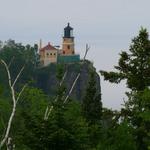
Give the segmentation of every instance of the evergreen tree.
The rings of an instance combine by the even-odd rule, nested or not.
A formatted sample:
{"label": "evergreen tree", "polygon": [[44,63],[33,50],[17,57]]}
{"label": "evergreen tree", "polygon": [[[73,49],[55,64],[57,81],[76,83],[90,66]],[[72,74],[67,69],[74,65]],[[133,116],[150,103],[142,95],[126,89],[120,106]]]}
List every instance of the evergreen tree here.
{"label": "evergreen tree", "polygon": [[57,90],[57,94],[55,98],[54,97],[54,101],[52,101],[54,107],[53,112],[52,110],[54,116],[57,121],[58,125],[57,123],[58,127],[59,125],[61,126],[63,122],[64,118],[64,112],[65,108],[64,103],[65,91],[65,87],[63,83],[61,85],[62,77],[63,79],[64,69],[62,65],[58,65],[57,68],[57,72],[56,76],[58,81]]}
{"label": "evergreen tree", "polygon": [[[149,133],[150,133],[148,124],[150,124],[148,114],[150,109],[149,104],[148,94],[144,93],[150,85],[150,44],[149,37],[148,33],[146,29],[141,28],[141,29],[138,36],[133,39],[128,54],[127,52],[123,52],[119,55],[121,56],[119,60],[118,66],[115,66],[115,69],[117,69],[117,72],[111,72],[101,71],[101,73],[104,77],[105,80],[108,80],[113,83],[119,83],[120,81],[125,79],[127,83],[126,83],[129,89],[130,87],[131,91],[132,92],[128,92],[127,95],[129,99],[125,104],[125,108],[121,109],[121,114],[124,119],[128,121],[129,122],[127,123],[133,127],[134,138],[136,139],[137,147],[138,150],[147,150],[149,145],[148,138],[149,140]],[[150,91],[147,91],[147,93],[150,93]]]}
{"label": "evergreen tree", "polygon": [[102,133],[106,135],[103,135],[99,142],[98,146],[97,147],[98,150],[137,150],[135,141],[134,137],[132,133],[133,131],[131,126],[129,126],[128,122],[125,121],[121,123],[116,125],[114,128],[110,128],[107,130],[105,131],[104,129],[101,131],[105,133]]}
{"label": "evergreen tree", "polygon": [[83,115],[90,124],[94,124],[100,122],[102,113],[102,107],[101,98],[101,94],[97,91],[96,84],[96,79],[95,72],[93,71],[90,72],[90,77],[87,89],[86,90],[85,96],[83,97],[82,104],[82,109]]}
{"label": "evergreen tree", "polygon": [[105,80],[108,80],[113,83],[118,83],[122,80],[126,79],[127,81],[127,85],[131,90],[138,91],[143,90],[150,85],[150,42],[148,38],[149,37],[148,33],[146,29],[141,28],[141,29],[138,36],[133,39],[128,53],[124,51],[120,54],[120,58],[118,64],[118,66],[115,66],[115,69],[117,69],[117,72],[112,72],[100,71],[102,75],[103,75]]}
{"label": "evergreen tree", "polygon": [[129,94],[129,100],[125,103],[125,107],[122,111],[125,118],[128,122],[133,128],[133,132],[137,143],[138,150],[148,150],[148,146],[150,146],[150,110],[150,91],[149,89],[145,89],[144,91],[137,92],[133,92]]}

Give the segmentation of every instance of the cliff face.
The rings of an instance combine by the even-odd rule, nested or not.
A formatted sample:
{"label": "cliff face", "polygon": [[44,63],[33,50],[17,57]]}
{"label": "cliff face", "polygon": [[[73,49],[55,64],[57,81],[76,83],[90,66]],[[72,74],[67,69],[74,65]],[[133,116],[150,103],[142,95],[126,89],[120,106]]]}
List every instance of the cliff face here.
{"label": "cliff face", "polygon": [[[100,78],[98,74],[96,73],[95,69],[92,64],[88,61],[84,62],[80,62],[78,63],[68,64],[64,65],[64,70],[67,70],[67,74],[65,80],[64,79],[64,84],[66,88],[66,94],[69,91],[73,83],[79,72],[81,73],[81,74],[75,86],[71,95],[71,98],[80,101],[85,93],[86,88],[89,80],[89,73],[91,69],[95,71],[97,84],[97,91],[99,92],[101,91],[100,86]],[[36,86],[42,89],[43,89],[43,91],[51,96],[55,96],[58,83],[56,77],[57,68],[57,64],[52,64],[47,67],[41,68],[37,70],[36,77]]]}

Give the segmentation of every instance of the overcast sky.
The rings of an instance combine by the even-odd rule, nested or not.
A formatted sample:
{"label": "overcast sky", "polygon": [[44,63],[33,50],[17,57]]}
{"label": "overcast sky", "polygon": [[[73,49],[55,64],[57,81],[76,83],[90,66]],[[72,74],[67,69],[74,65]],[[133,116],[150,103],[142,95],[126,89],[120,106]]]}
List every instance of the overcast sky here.
{"label": "overcast sky", "polygon": [[[146,28],[150,31],[150,0],[0,0],[0,40],[4,41],[10,39],[10,38],[15,40],[18,42],[33,44],[34,43],[38,43],[41,37],[45,45],[48,41],[55,45],[61,45],[62,39],[63,29],[69,21],[74,30],[74,34],[76,43],[76,51],[81,54],[81,58],[85,50],[85,44],[88,43],[91,47],[90,51],[87,58],[94,62],[94,66],[96,67],[97,71],[102,70],[113,70],[113,66],[116,65],[119,57],[119,53],[123,50],[128,50],[130,42],[133,37],[137,35],[140,28],[142,26]],[[127,90],[125,84],[115,85],[105,81],[101,78],[102,97],[104,106],[109,108],[118,109],[120,108],[124,98],[125,98],[125,91]]]}

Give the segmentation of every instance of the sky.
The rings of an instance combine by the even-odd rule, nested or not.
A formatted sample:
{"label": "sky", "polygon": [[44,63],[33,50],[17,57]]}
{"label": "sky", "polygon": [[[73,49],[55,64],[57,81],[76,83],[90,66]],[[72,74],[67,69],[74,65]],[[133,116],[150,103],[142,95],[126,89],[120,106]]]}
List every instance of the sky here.
{"label": "sky", "polygon": [[[0,40],[5,41],[11,39],[24,44],[28,44],[39,43],[39,40],[42,39],[44,45],[50,42],[54,45],[60,45],[61,47],[62,41],[63,29],[69,21],[74,30],[76,52],[80,54],[82,59],[85,51],[85,45],[88,44],[90,45],[90,50],[88,54],[87,58],[93,62],[96,69],[98,73],[100,69],[101,70],[114,71],[113,66],[117,64],[119,57],[119,53],[124,50],[128,51],[131,40],[133,37],[137,36],[141,26],[145,27],[150,32],[150,21],[149,16],[150,10],[149,8],[150,4],[150,0],[0,0]],[[101,85],[103,106],[114,109],[120,109],[125,100],[127,99],[124,93],[128,90],[124,82],[120,84],[116,85],[103,80],[103,77],[101,77]]]}

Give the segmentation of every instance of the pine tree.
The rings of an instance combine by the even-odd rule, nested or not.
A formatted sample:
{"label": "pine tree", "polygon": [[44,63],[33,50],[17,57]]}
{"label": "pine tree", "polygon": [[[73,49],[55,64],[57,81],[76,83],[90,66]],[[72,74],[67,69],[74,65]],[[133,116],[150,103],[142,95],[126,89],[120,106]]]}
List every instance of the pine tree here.
{"label": "pine tree", "polygon": [[141,29],[138,36],[133,39],[128,53],[124,51],[119,55],[121,56],[119,60],[118,66],[115,66],[115,69],[117,69],[117,72],[112,72],[100,71],[101,73],[104,77],[104,79],[109,81],[113,83],[119,83],[120,81],[125,79],[126,81],[127,86],[131,89],[131,91],[127,93],[128,99],[127,103],[126,101],[125,103],[125,108],[121,109],[121,114],[124,119],[128,121],[129,122],[127,123],[133,127],[134,137],[136,139],[137,147],[138,150],[147,150],[149,145],[148,139],[149,137],[149,130],[150,118],[148,114],[150,109],[149,104],[149,98],[150,91],[146,89],[149,88],[150,84],[150,42],[148,33],[146,29],[141,28]]}
{"label": "pine tree", "polygon": [[58,81],[57,90],[57,94],[56,98],[54,98],[53,106],[54,106],[53,114],[56,121],[57,121],[57,125],[61,127],[62,125],[63,127],[64,113],[65,108],[64,103],[65,91],[65,87],[63,83],[61,84],[60,84],[64,74],[64,69],[63,65],[58,65],[57,68],[57,72],[56,76]]}
{"label": "pine tree", "polygon": [[126,79],[128,88],[135,91],[139,91],[143,90],[150,85],[150,42],[148,38],[149,37],[148,33],[146,29],[141,28],[141,29],[138,36],[133,39],[128,53],[124,51],[120,54],[120,58],[118,64],[118,66],[115,66],[115,69],[117,69],[117,72],[112,72],[100,71],[102,75],[103,75],[105,80],[108,80],[113,83],[118,83],[122,80]]}
{"label": "pine tree", "polygon": [[101,94],[97,91],[96,84],[96,79],[95,72],[93,71],[90,72],[90,77],[87,89],[86,90],[85,96],[83,97],[82,104],[82,111],[83,115],[90,124],[94,124],[100,122],[101,118],[102,111]]}
{"label": "pine tree", "polygon": [[134,134],[136,141],[138,149],[139,150],[148,150],[148,148],[150,145],[150,91],[149,89],[145,89],[144,91],[137,92],[133,92],[129,94],[129,99],[125,104],[125,109],[121,109],[124,111],[129,115],[124,118],[127,120],[128,120],[129,124],[132,125]]}

